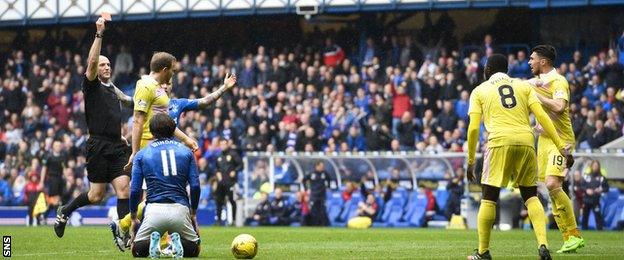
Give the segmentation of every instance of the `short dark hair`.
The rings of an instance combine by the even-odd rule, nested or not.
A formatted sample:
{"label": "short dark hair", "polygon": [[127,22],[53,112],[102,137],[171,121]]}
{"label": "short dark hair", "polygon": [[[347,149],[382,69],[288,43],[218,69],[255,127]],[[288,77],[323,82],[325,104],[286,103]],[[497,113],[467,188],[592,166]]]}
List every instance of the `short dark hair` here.
{"label": "short dark hair", "polygon": [[167,139],[173,137],[176,126],[174,120],[166,114],[160,113],[152,116],[149,124],[149,128],[155,139]]}
{"label": "short dark hair", "polygon": [[157,52],[153,54],[153,55],[150,62],[150,70],[153,72],[159,72],[163,70],[165,68],[171,68],[173,64],[173,62],[177,60],[176,59],[172,54],[165,52]]}
{"label": "short dark hair", "polygon": [[499,72],[506,73],[508,72],[508,63],[507,59],[504,55],[497,53],[496,54],[492,54],[487,60],[487,62],[485,68],[485,74],[486,78],[488,78],[494,74]]}
{"label": "short dark hair", "polygon": [[546,59],[549,60],[550,64],[552,65],[556,59],[556,50],[553,46],[549,45],[539,45],[532,48],[532,52],[536,53],[541,57]]}

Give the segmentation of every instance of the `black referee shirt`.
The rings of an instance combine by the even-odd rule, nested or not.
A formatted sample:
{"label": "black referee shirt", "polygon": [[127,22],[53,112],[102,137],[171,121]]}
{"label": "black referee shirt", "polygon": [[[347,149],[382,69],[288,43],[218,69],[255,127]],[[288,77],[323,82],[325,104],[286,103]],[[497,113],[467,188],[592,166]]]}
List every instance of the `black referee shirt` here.
{"label": "black referee shirt", "polygon": [[42,164],[48,168],[47,175],[50,177],[61,177],[63,174],[63,170],[65,163],[67,160],[67,155],[63,153],[58,154],[50,153],[50,154],[44,157],[42,163]]}
{"label": "black referee shirt", "polygon": [[89,81],[85,74],[83,77],[82,88],[84,94],[85,104],[85,113],[88,130],[91,136],[102,137],[117,140],[121,139],[121,105],[120,101],[114,92],[113,85],[107,86],[101,83],[97,77],[93,81]]}

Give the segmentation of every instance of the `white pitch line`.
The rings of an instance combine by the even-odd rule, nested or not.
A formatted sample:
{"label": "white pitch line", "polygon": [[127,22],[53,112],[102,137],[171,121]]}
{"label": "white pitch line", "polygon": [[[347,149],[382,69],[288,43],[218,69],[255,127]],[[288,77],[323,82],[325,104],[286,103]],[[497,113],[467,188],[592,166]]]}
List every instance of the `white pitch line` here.
{"label": "white pitch line", "polygon": [[13,254],[12,256],[16,257],[29,256],[34,256],[53,255],[58,255],[71,254],[92,252],[93,253],[103,253],[111,251],[109,250],[101,250],[99,251],[70,251],[60,252],[40,253],[20,254],[19,255]]}

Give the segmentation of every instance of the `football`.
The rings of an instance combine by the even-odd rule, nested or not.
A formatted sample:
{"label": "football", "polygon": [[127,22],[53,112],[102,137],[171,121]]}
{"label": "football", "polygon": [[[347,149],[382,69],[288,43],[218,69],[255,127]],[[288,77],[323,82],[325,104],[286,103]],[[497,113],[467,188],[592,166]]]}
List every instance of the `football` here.
{"label": "football", "polygon": [[248,234],[241,234],[236,236],[232,242],[231,247],[231,251],[235,258],[240,259],[251,259],[255,257],[257,253],[258,249],[258,245],[256,239],[252,236]]}

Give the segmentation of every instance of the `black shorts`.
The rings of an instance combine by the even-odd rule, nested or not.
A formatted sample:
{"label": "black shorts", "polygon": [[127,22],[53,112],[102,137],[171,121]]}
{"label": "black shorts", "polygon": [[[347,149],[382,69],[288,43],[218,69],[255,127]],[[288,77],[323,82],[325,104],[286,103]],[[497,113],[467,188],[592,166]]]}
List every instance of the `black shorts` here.
{"label": "black shorts", "polygon": [[62,177],[60,176],[46,176],[46,184],[47,192],[48,196],[57,196],[62,195],[64,188],[65,183],[64,182]]}
{"label": "black shorts", "polygon": [[127,162],[130,148],[120,139],[116,140],[91,136],[86,143],[86,151],[88,180],[92,183],[109,183],[116,178],[123,175],[130,176],[130,173],[124,173],[123,168]]}

